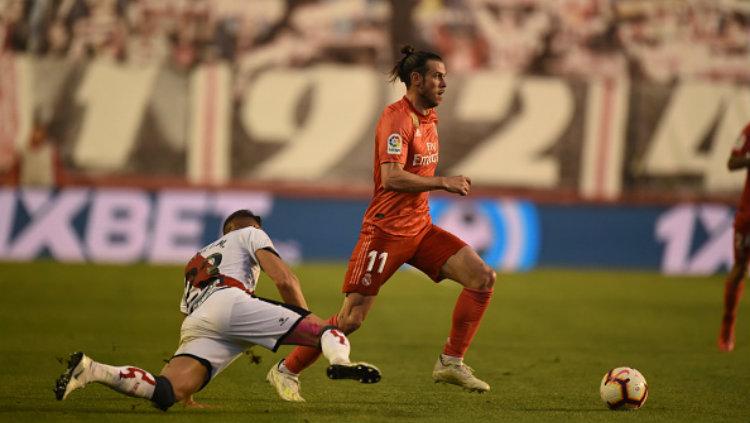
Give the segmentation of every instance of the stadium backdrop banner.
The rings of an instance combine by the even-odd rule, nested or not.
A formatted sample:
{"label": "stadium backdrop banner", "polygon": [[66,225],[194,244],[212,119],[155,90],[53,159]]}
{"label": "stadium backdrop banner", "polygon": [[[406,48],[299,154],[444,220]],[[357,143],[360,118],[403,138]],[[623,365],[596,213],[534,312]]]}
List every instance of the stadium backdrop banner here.
{"label": "stadium backdrop banner", "polygon": [[[154,263],[182,264],[202,246],[217,238],[222,217],[239,208],[249,208],[264,217],[264,225],[282,256],[291,262],[310,261],[346,261],[356,241],[362,216],[367,204],[365,200],[319,199],[276,196],[263,192],[194,190],[87,189],[77,188],[58,190],[0,188],[0,261],[26,261],[44,258],[70,262],[129,263],[143,261]],[[521,271],[540,267],[563,267],[649,269],[671,274],[710,274],[727,270],[732,262],[732,231],[733,209],[723,204],[680,204],[673,206],[634,206],[544,205],[516,199],[500,198],[460,199],[436,195],[431,202],[432,221],[458,235],[474,247],[492,267],[506,271]]]}
{"label": "stadium backdrop banner", "polygon": [[[258,70],[239,85],[229,63],[204,64],[186,72],[153,65],[135,67],[98,59],[83,64],[16,54],[5,59],[2,73],[12,80],[14,95],[0,97],[0,124],[14,148],[25,152],[37,114],[54,141],[66,171],[96,177],[149,176],[200,184],[280,180],[298,183],[356,182],[367,185],[371,178],[372,133],[382,108],[402,95],[402,86],[388,84],[380,70],[365,66],[322,64],[299,68],[270,66]],[[668,84],[622,79],[590,79],[585,81],[481,71],[451,76],[448,94],[439,110],[441,139],[440,172],[470,174],[474,182],[485,186],[575,192],[586,198],[615,199],[626,193],[677,191],[697,195],[734,193],[742,187],[742,174],[727,172],[724,163],[744,123],[750,120],[750,85],[684,79]]]}

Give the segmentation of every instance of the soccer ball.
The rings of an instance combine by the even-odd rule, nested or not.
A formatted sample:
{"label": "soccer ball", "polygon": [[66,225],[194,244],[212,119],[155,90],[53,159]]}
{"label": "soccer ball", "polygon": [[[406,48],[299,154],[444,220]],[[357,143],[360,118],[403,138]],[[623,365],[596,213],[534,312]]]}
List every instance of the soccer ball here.
{"label": "soccer ball", "polygon": [[648,397],[648,386],[646,381],[642,374],[637,370],[629,367],[619,367],[611,370],[605,374],[601,382],[600,389],[600,396],[610,409],[637,409],[643,406]]}

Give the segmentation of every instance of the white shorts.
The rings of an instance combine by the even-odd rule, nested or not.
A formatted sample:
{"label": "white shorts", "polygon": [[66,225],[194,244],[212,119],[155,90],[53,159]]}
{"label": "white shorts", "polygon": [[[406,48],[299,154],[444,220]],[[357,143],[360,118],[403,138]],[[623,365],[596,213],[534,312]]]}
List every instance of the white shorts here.
{"label": "white shorts", "polygon": [[309,312],[300,308],[251,296],[237,288],[226,288],[212,294],[196,309],[184,319],[181,329],[180,345],[173,356],[184,355],[195,357],[204,364],[210,364],[208,381],[218,374],[252,345],[260,345],[275,352],[283,340]]}

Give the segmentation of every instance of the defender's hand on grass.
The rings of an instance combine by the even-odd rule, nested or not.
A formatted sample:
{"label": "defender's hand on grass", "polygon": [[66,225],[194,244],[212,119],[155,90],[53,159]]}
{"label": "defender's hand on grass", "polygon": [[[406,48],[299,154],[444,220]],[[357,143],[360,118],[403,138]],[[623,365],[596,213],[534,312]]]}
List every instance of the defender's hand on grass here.
{"label": "defender's hand on grass", "polygon": [[202,409],[213,408],[214,406],[197,402],[194,400],[192,396],[191,396],[185,400],[184,399],[183,404],[185,408],[189,408]]}

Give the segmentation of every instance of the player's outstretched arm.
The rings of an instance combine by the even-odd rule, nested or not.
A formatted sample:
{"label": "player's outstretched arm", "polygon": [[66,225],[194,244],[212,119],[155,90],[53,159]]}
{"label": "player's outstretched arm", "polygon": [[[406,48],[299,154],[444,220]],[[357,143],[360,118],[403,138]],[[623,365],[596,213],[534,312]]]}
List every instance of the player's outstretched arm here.
{"label": "player's outstretched arm", "polygon": [[306,302],[300,287],[299,280],[286,263],[274,253],[264,249],[256,250],[256,256],[263,271],[272,279],[278,290],[283,301],[288,304],[298,306],[308,310]]}
{"label": "player's outstretched arm", "polygon": [[462,175],[445,177],[437,176],[428,177],[415,174],[404,170],[401,163],[381,163],[381,182],[384,189],[388,191],[409,192],[421,192],[437,190],[443,190],[464,196],[469,194],[471,186],[471,179]]}

